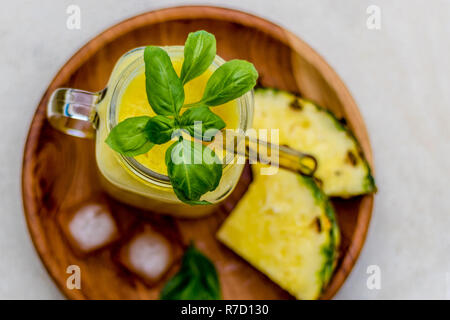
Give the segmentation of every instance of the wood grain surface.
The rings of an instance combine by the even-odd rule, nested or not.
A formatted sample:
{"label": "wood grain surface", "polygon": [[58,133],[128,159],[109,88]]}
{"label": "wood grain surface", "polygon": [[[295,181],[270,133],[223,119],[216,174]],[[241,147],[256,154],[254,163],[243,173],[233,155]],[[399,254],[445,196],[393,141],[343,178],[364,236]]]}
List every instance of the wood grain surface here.
{"label": "wood grain surface", "polygon": [[[218,266],[224,299],[286,299],[292,297],[215,239],[217,229],[246,190],[251,180],[250,169],[246,169],[235,191],[212,216],[196,220],[176,219],[126,206],[108,197],[101,189],[94,154],[94,141],[70,137],[52,129],[46,119],[46,106],[50,95],[57,87],[70,87],[93,91],[103,89],[118,58],[132,48],[147,45],[182,45],[190,31],[204,29],[216,35],[218,54],[225,59],[239,58],[251,61],[260,72],[260,85],[292,91],[314,100],[345,118],[361,144],[369,163],[373,166],[371,149],[365,126],[354,100],[338,76],[316,52],[293,34],[266,20],[241,12],[223,8],[191,6],[165,9],[143,14],[124,21],[103,32],[80,49],[61,69],[50,84],[38,106],[30,128],[23,159],[22,185],[25,214],[31,236],[37,250],[49,273],[63,293],[70,299],[157,299],[162,285],[178,269],[180,253],[174,266],[156,286],[148,287],[117,262],[119,249],[143,225],[150,225],[171,239],[175,252],[181,253],[183,248],[192,240]],[[81,255],[73,250],[63,232],[61,215],[66,215],[86,203],[98,203],[107,205],[117,222],[120,234],[119,239],[104,249],[88,255]],[[348,276],[362,248],[369,223],[373,204],[373,195],[347,200],[333,200],[342,234],[341,255],[334,277],[321,299],[331,299]],[[66,267],[74,264],[81,267],[81,289],[68,290]]]}

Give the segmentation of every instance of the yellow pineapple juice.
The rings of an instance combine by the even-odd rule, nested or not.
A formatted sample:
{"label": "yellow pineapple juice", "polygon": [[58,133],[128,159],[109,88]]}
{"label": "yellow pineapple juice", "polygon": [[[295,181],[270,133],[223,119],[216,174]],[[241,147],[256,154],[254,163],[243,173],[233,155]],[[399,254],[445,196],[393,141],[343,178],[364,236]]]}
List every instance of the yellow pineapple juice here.
{"label": "yellow pineapple juice", "polygon": [[[160,145],[156,145],[147,153],[131,158],[124,157],[111,149],[105,142],[111,128],[118,123],[130,117],[155,115],[148,102],[145,86],[145,68],[143,56],[144,48],[138,48],[128,53],[121,58],[116,65],[109,81],[105,96],[97,107],[98,123],[96,139],[96,160],[101,173],[104,187],[111,195],[121,201],[145,209],[185,217],[200,217],[213,211],[214,205],[218,203],[231,193],[237,182],[244,166],[236,163],[225,165],[221,181],[217,189],[204,195],[201,199],[209,201],[213,205],[192,206],[182,203],[175,195],[166,175],[167,171],[164,159],[166,150],[174,141]],[[228,129],[240,129],[244,131],[250,126],[253,113],[252,93],[248,93],[242,97],[211,109],[225,121]],[[205,73],[189,82],[184,86],[185,94],[185,104],[196,102],[201,100],[207,81],[217,67],[224,62],[221,58],[216,57],[215,61]],[[183,59],[183,47],[175,46],[163,48],[168,52],[175,70],[179,74],[181,70]]]}

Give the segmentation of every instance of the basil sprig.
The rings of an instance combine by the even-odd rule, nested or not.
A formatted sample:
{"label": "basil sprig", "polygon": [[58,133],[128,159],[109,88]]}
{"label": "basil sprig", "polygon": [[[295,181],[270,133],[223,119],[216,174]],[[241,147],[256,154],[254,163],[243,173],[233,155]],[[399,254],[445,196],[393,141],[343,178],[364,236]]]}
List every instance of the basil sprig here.
{"label": "basil sprig", "polygon": [[168,175],[172,181],[176,181],[176,184],[172,183],[174,191],[180,200],[190,204],[207,204],[207,201],[200,201],[200,197],[205,193],[216,189],[220,181],[222,173],[222,164],[215,154],[213,150],[205,146],[201,142],[181,139],[169,147],[166,152],[165,159]]}
{"label": "basil sprig", "polygon": [[181,117],[180,122],[182,128],[188,131],[191,136],[204,141],[211,141],[217,132],[222,129],[226,126],[225,122],[217,115],[211,111],[208,107],[195,107],[187,110],[183,113]]}
{"label": "basil sprig", "polygon": [[167,142],[171,140],[173,132],[176,131],[175,121],[174,119],[159,115],[157,115],[149,120],[146,130],[149,140],[156,144],[162,144]]}
{"label": "basil sprig", "polygon": [[144,116],[129,118],[121,122],[111,130],[105,142],[115,151],[124,155],[130,157],[145,153],[149,151],[153,147],[154,143],[149,138],[146,131],[147,125],[152,117]]}
{"label": "basil sprig", "polygon": [[178,114],[184,102],[184,98],[185,98],[183,86],[174,69],[169,56],[166,51],[161,48],[152,46],[147,46],[144,51],[145,71],[147,98],[154,112],[159,115],[168,116],[174,116]]}
{"label": "basil sprig", "polygon": [[[252,63],[241,60],[232,60],[225,63],[216,70],[208,80],[204,93],[200,101],[190,104],[185,104],[184,84],[201,75],[209,68],[216,54],[216,41],[214,35],[202,30],[189,34],[184,49],[184,59],[180,76],[176,74],[169,56],[161,47],[147,46],[144,51],[146,90],[148,101],[156,116],[152,117],[134,117],[121,122],[111,130],[105,142],[114,150],[123,155],[131,157],[148,152],[156,144],[165,144],[177,136],[177,140],[167,150],[165,159],[169,178],[176,196],[182,201],[192,205],[209,203],[200,199],[204,194],[216,189],[222,176],[222,163],[210,148],[197,141],[185,138],[181,131],[198,140],[211,141],[219,129],[225,128],[226,124],[219,116],[212,112],[210,108],[238,98],[255,87],[258,74]],[[181,108],[188,108],[185,112],[181,113]]]}
{"label": "basil sprig", "polygon": [[216,55],[216,41],[215,36],[203,30],[189,34],[184,47],[184,59],[180,76],[182,83],[184,84],[204,73],[212,63]]}
{"label": "basil sprig", "polygon": [[179,272],[167,282],[162,291],[160,298],[166,300],[216,300],[221,299],[220,284],[217,272],[212,262],[191,244],[184,254]]}
{"label": "basil sprig", "polygon": [[252,88],[256,85],[258,74],[255,68],[250,62],[236,59],[226,62],[217,69],[208,80],[203,96],[201,100],[191,105],[192,106],[204,105],[211,106],[215,106],[220,105],[237,98],[249,91],[249,87]]}

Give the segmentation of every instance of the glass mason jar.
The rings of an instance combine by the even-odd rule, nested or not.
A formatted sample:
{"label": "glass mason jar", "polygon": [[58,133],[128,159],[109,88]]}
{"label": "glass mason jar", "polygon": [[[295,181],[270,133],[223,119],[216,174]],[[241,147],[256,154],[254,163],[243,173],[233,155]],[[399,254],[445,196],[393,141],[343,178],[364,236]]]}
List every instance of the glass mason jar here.
{"label": "glass mason jar", "polygon": [[[231,156],[226,158],[220,183],[217,189],[204,195],[202,199],[209,201],[212,205],[203,205],[191,206],[180,201],[175,194],[167,176],[153,171],[142,165],[133,158],[124,156],[113,150],[104,142],[110,131],[118,122],[119,99],[132,79],[145,71],[145,66],[143,57],[144,47],[130,50],[120,58],[114,67],[106,88],[99,92],[93,93],[75,89],[61,88],[54,91],[48,103],[47,118],[53,127],[67,134],[83,138],[95,138],[96,163],[99,169],[103,187],[111,196],[124,203],[144,209],[181,217],[193,218],[203,216],[213,212],[215,206],[225,199],[233,190],[239,179],[244,166]],[[245,133],[251,126],[253,115],[253,92],[249,92],[237,99],[238,111],[238,129]],[[161,47],[168,52],[171,59],[183,59],[184,46]],[[216,56],[212,66],[213,71],[225,62],[222,58]]]}

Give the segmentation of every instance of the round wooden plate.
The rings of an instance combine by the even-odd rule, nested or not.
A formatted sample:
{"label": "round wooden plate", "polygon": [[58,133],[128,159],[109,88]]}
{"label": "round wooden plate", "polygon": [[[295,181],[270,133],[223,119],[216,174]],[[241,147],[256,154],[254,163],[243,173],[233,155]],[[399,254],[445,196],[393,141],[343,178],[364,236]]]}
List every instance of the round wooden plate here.
{"label": "round wooden plate", "polygon": [[[30,129],[24,152],[22,182],[24,208],[29,230],[36,248],[49,273],[66,296],[73,299],[157,299],[165,280],[177,271],[176,265],[158,285],[149,288],[118,264],[116,260],[118,249],[137,227],[143,224],[150,224],[168,235],[173,240],[174,246],[180,249],[193,239],[201,250],[213,260],[219,271],[224,299],[284,299],[292,297],[215,239],[215,232],[247,188],[251,178],[247,168],[235,191],[215,213],[209,217],[197,220],[176,219],[139,210],[116,202],[102,192],[95,163],[93,141],[70,137],[54,130],[46,120],[46,106],[50,95],[57,87],[69,87],[95,91],[104,87],[117,59],[132,48],[147,45],[182,45],[190,31],[204,29],[216,35],[219,55],[226,59],[238,58],[251,61],[259,71],[261,85],[292,91],[314,100],[345,118],[360,142],[368,160],[372,166],[372,153],[365,126],[354,100],[338,76],[314,50],[290,32],[259,17],[233,10],[213,7],[190,6],[170,8],[142,14],[115,25],[86,44],[64,65],[50,84],[39,104]],[[83,203],[107,203],[119,224],[121,239],[111,246],[92,255],[81,257],[73,252],[61,229],[58,216]],[[371,215],[373,195],[346,200],[334,201],[342,234],[341,257],[331,283],[322,296],[323,300],[332,298],[349,274],[362,248]],[[68,276],[66,270],[69,265],[78,265],[81,270],[81,289],[68,289],[66,283]]]}

